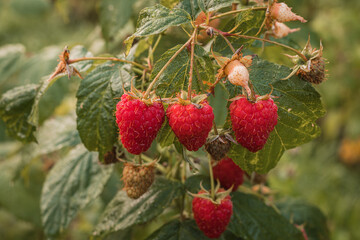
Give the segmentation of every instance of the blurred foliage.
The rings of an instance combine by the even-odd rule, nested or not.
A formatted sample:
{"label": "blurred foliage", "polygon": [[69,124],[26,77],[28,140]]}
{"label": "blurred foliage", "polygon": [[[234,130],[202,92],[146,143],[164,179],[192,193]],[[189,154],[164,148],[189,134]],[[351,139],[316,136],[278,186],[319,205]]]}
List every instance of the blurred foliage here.
{"label": "blurred foliage", "polygon": [[[324,55],[328,60],[328,80],[316,89],[320,91],[328,112],[320,122],[322,134],[318,140],[286,153],[275,170],[269,173],[269,186],[278,193],[279,198],[285,195],[300,198],[318,206],[327,215],[332,240],[351,240],[360,239],[360,194],[359,190],[360,170],[358,161],[345,162],[338,152],[344,148],[344,139],[354,140],[360,139],[360,80],[360,30],[359,21],[360,2],[356,0],[343,1],[339,0],[287,0],[288,5],[293,5],[294,11],[308,19],[308,24],[289,23],[290,27],[301,27],[302,31],[293,34],[285,39],[291,46],[296,40],[302,47],[306,41],[306,33],[310,33],[312,45],[317,48],[321,39],[325,48]],[[176,1],[140,0],[136,1],[64,0],[0,0],[0,72],[7,72],[0,77],[0,94],[13,87],[25,84],[38,84],[42,77],[50,73],[57,64],[57,56],[65,45],[74,46],[80,43],[95,54],[107,51],[118,55],[124,48],[122,42],[134,29],[138,13],[143,8],[160,2],[169,7]],[[63,149],[53,155],[49,149],[49,158],[41,158],[35,153],[44,146],[39,135],[39,145],[31,144],[23,146],[9,138],[5,133],[4,123],[0,119],[0,192],[0,235],[2,239],[44,239],[40,216],[40,196],[43,180],[54,162],[67,154],[66,146],[54,144],[53,149]],[[74,97],[79,81],[62,78],[47,92],[42,104],[53,107],[45,107],[49,112],[40,112],[40,122],[49,116],[59,116],[73,114],[75,107]],[[86,239],[89,233],[99,219],[99,214],[112,198],[117,182],[109,180],[100,199],[81,211],[61,239]],[[124,4],[126,15],[119,13],[102,21],[115,22],[120,29],[101,29],[101,16],[105,8],[111,8],[112,3]],[[163,36],[153,58],[158,59],[161,53],[187,38],[183,31],[173,32],[177,37]],[[282,55],[285,51],[277,47],[268,47],[261,57],[289,66],[289,61]],[[110,234],[107,239],[117,239],[129,236],[129,232]],[[65,138],[74,145],[79,137],[67,134]],[[118,179],[118,175],[115,170],[110,179]],[[143,229],[154,226],[145,225]],[[359,160],[359,156],[351,157]]]}

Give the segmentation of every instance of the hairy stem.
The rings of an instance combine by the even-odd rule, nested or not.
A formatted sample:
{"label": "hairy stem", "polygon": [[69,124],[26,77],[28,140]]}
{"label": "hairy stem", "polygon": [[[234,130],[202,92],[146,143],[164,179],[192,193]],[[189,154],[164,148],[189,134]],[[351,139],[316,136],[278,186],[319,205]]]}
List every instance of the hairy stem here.
{"label": "hairy stem", "polygon": [[264,39],[256,37],[244,35],[236,34],[231,34],[234,36],[241,37],[239,38],[252,39],[257,40],[270,43],[276,45],[277,45],[292,51],[302,58],[306,63],[308,60],[305,55],[303,55],[300,51],[293,48],[289,46],[273,41],[266,39]]}
{"label": "hairy stem", "polygon": [[[218,29],[212,27],[213,30],[224,36],[231,36],[238,37],[246,39],[252,39],[261,41],[270,43],[276,45],[277,45],[292,51],[302,58],[306,63],[308,60],[305,55],[303,55],[300,51],[293,48],[284,44],[283,44],[273,41],[266,39],[255,37],[254,36],[242,35],[241,34],[224,32]],[[203,27],[206,28],[208,27]]]}
{"label": "hairy stem", "polygon": [[222,17],[233,14],[239,13],[241,12],[250,10],[255,11],[262,11],[267,9],[267,7],[251,7],[253,8],[249,8],[236,10],[231,11],[220,14],[217,15],[210,18],[210,20]]}
{"label": "hairy stem", "polygon": [[235,49],[234,48],[230,42],[227,38],[225,38],[227,37],[222,34],[219,35],[223,37],[223,38],[226,42],[232,51],[234,53],[235,53]]}
{"label": "hairy stem", "polygon": [[214,134],[217,135],[218,135],[218,132],[217,127],[214,119],[213,124]]}
{"label": "hairy stem", "polygon": [[147,67],[135,62],[127,60],[117,58],[113,57],[82,57],[84,58],[70,59],[66,62],[69,64],[70,64],[82,61],[91,60],[106,60],[120,62],[128,63],[138,67],[142,69],[147,69]]}
{"label": "hairy stem", "polygon": [[159,72],[150,84],[147,89],[144,95],[145,100],[149,95],[152,89],[152,88],[160,77],[161,75],[166,69],[169,65],[180,53],[192,40],[192,38],[193,37],[189,38],[187,42],[182,46],[180,48],[168,61]]}
{"label": "hairy stem", "polygon": [[194,51],[196,35],[197,31],[197,27],[196,27],[191,38],[192,39],[191,44],[191,48],[190,65],[189,77],[188,90],[188,100],[192,101],[191,100],[192,82],[193,78],[194,59]]}
{"label": "hairy stem", "polygon": [[211,160],[210,156],[208,159],[209,170],[211,183],[211,193],[210,191],[211,197],[214,201],[215,199],[215,192],[214,179],[212,167]]}

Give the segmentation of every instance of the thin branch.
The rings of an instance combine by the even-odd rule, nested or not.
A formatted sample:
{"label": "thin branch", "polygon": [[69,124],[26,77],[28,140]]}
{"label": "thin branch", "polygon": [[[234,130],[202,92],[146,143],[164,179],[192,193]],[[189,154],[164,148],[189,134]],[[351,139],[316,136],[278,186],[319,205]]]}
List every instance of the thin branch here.
{"label": "thin branch", "polygon": [[232,51],[234,53],[235,53],[235,49],[234,48],[230,42],[227,38],[225,38],[227,37],[222,34],[219,35],[222,36]]}
{"label": "thin branch", "polygon": [[82,61],[91,60],[106,60],[120,62],[128,63],[138,67],[142,69],[146,69],[148,68],[138,63],[131,61],[126,60],[113,57],[82,57],[84,58],[70,59],[66,62],[69,64],[70,64]]}
{"label": "thin branch", "polygon": [[[289,46],[273,41],[266,39],[256,37],[252,36],[238,34],[236,33],[232,33],[224,32],[218,29],[212,27],[213,30],[224,36],[231,36],[238,37],[246,39],[252,39],[261,41],[270,43],[276,45],[277,45],[292,51],[302,58],[306,63],[308,60],[305,55],[303,55],[300,51],[293,48]],[[206,26],[202,28],[207,28]]]}
{"label": "thin branch", "polygon": [[229,15],[239,13],[245,11],[251,10],[256,11],[261,10],[259,11],[264,10],[265,10],[268,8],[266,7],[252,7],[254,8],[250,8],[235,10],[231,11],[220,14],[217,15],[210,18],[210,20],[218,18]]}
{"label": "thin branch", "polygon": [[234,36],[241,37],[239,38],[252,39],[257,40],[270,43],[276,45],[277,45],[292,51],[302,58],[306,63],[308,60],[305,55],[303,55],[300,51],[293,48],[289,46],[273,41],[266,39],[264,39],[256,37],[244,35],[235,34],[231,34]]}
{"label": "thin branch", "polygon": [[194,51],[196,35],[197,31],[197,26],[194,31],[192,36],[190,37],[192,38],[191,45],[191,49],[190,66],[189,78],[188,89],[188,100],[192,101],[191,100],[191,96],[192,86],[193,75],[194,59]]}
{"label": "thin branch", "polygon": [[180,53],[192,40],[192,36],[191,38],[189,38],[187,42],[182,46],[181,47],[168,61],[158,73],[151,83],[150,84],[144,95],[144,98],[147,98],[150,93],[150,92],[152,88],[160,77],[161,75],[166,69],[169,65]]}

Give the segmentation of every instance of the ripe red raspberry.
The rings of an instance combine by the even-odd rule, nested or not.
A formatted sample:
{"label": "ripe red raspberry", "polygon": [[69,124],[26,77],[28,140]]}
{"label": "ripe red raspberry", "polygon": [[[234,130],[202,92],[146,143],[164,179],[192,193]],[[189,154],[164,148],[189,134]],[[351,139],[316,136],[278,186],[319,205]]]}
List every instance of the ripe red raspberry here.
{"label": "ripe red raspberry", "polygon": [[277,113],[277,107],[273,100],[270,98],[266,100],[259,100],[254,103],[250,102],[245,98],[241,98],[235,101],[230,104],[230,113],[233,131],[235,132],[236,139],[241,145],[247,149],[252,152],[256,152],[264,147],[271,131],[272,131],[277,123],[278,114]]}
{"label": "ripe red raspberry", "polygon": [[236,191],[238,187],[238,186],[242,184],[244,180],[243,178],[244,172],[239,166],[234,163],[232,159],[228,158],[223,158],[222,160],[218,162],[216,166],[213,167],[213,172],[214,178],[219,180],[221,185],[222,186],[226,189],[233,187],[232,191]]}
{"label": "ripe red raspberry", "polygon": [[139,99],[135,99],[126,94],[123,94],[116,107],[116,120],[119,128],[119,132],[122,144],[131,154],[139,154],[147,150],[156,136],[164,120],[165,114],[162,104],[158,102],[153,103],[148,105]]}
{"label": "ripe red raspberry", "polygon": [[136,166],[132,164],[128,163],[126,163],[123,169],[123,175],[122,179],[124,183],[124,189],[129,197],[133,199],[137,199],[145,193],[146,193],[149,188],[152,184],[154,180],[155,177],[154,164],[140,166]]}
{"label": "ripe red raspberry", "polygon": [[[192,209],[194,216],[194,218],[199,228],[207,237],[212,238],[216,238],[220,237],[223,232],[225,231],[227,226],[230,221],[233,210],[233,204],[229,195],[224,198],[224,199],[220,200],[218,204],[215,203],[209,199],[199,197],[195,197],[192,202]],[[205,193],[202,189],[198,194]],[[219,189],[218,193],[219,192],[223,192],[223,189]]]}
{"label": "ripe red raspberry", "polygon": [[214,116],[212,108],[205,99],[198,105],[192,104],[184,105],[177,103],[172,105],[168,107],[166,114],[169,120],[169,124],[175,134],[178,138],[181,144],[182,144],[190,151],[197,151],[200,147],[204,145],[207,137],[212,127]]}

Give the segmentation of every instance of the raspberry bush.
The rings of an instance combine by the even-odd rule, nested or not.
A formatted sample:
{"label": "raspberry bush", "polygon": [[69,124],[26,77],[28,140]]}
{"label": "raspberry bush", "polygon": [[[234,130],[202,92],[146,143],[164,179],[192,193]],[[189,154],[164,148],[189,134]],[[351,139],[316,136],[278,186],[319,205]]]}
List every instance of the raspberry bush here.
{"label": "raspberry bush", "polygon": [[[256,181],[257,177],[267,173],[276,166],[285,151],[309,142],[319,136],[320,130],[316,122],[325,112],[320,95],[312,84],[320,84],[325,79],[325,63],[322,44],[312,48],[309,40],[303,49],[290,42],[288,35],[301,29],[291,29],[283,22],[298,21],[305,24],[306,20],[293,12],[285,3],[274,0],[264,1],[202,0],[164,1],[141,10],[138,16],[135,31],[125,39],[122,51],[119,46],[110,46],[116,34],[131,17],[126,11],[125,1],[102,0],[100,6],[102,35],[108,42],[110,51],[96,56],[81,45],[66,47],[60,53],[56,70],[45,73],[40,83],[25,84],[8,90],[0,98],[0,116],[5,123],[8,135],[24,143],[24,148],[33,148],[31,156],[45,159],[53,155],[60,156],[58,161],[52,162],[41,192],[40,204],[42,224],[46,237],[52,238],[62,235],[79,212],[98,200],[102,205],[91,233],[95,238],[138,239],[206,239],[210,238],[266,240],[297,239],[328,239],[326,220],[316,207],[302,205],[308,211],[317,211],[318,220],[298,217],[295,223],[291,215],[293,204],[279,203],[266,185],[266,181]],[[71,85],[69,89],[75,89],[76,96],[68,97],[69,101],[76,99],[76,111],[63,117],[51,118],[54,112],[43,112],[50,98],[60,98],[51,102],[53,111],[62,101],[62,96],[72,91],[61,88],[61,84]],[[287,62],[292,68],[262,58],[262,51],[270,45],[278,46],[292,60]],[[7,55],[15,61],[23,53],[13,48]]]}

